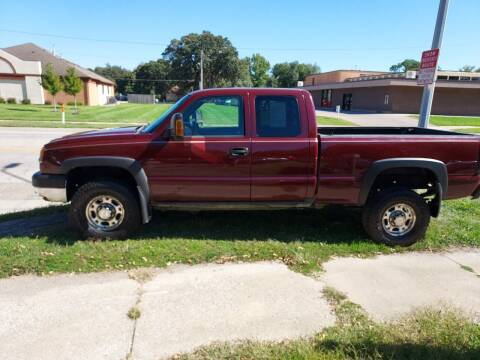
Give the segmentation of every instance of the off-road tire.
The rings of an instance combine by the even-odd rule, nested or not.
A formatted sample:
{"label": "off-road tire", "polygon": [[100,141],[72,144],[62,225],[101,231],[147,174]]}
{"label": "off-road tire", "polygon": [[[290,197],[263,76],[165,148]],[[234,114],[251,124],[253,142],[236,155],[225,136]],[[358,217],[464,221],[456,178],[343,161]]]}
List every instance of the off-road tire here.
{"label": "off-road tire", "polygon": [[[123,184],[111,181],[93,181],[83,185],[77,190],[72,198],[69,213],[69,222],[80,234],[84,238],[107,239],[124,239],[135,231],[141,223],[141,217],[138,199],[134,194],[133,190]],[[119,200],[123,206],[124,210],[124,215],[123,220],[117,228],[108,231],[94,228],[89,225],[86,214],[86,208],[91,200],[98,196],[104,195],[112,196]]]}
{"label": "off-road tire", "polygon": [[[369,199],[363,210],[362,219],[364,228],[368,235],[376,242],[385,244],[391,246],[410,246],[423,238],[430,222],[430,210],[426,202],[422,197],[412,190],[397,189],[395,190],[386,190]],[[404,235],[393,236],[386,231],[383,226],[382,221],[383,214],[390,208],[396,204],[406,204],[411,207],[414,211],[416,219],[414,224],[410,231]]]}

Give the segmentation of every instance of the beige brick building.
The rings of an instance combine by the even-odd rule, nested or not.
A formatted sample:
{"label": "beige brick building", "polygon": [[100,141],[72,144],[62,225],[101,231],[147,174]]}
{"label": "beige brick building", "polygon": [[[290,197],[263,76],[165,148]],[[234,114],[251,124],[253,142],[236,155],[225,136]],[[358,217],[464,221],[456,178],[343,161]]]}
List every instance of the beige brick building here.
{"label": "beige brick building", "polygon": [[[114,82],[90,70],[84,68],[78,65],[60,57],[32,43],[28,43],[6,48],[2,50],[24,61],[35,61],[41,64],[43,70],[46,65],[50,63],[59,75],[65,75],[68,68],[73,67],[76,71],[77,75],[81,78],[84,84],[83,88],[77,96],[77,101],[80,101],[86,105],[105,105],[114,97],[115,87]],[[73,97],[62,92],[56,96],[57,103],[67,103],[73,101]],[[46,91],[44,91],[44,97],[45,101],[52,101],[52,96]]]}
{"label": "beige brick building", "polygon": [[[395,73],[349,70],[340,70],[307,76],[304,82],[304,88],[310,91],[313,97],[317,108],[334,109],[339,105],[344,111],[355,110],[364,110],[380,112],[411,113],[415,114],[419,112],[422,95],[423,87],[418,85],[416,80],[417,74],[414,70],[406,73]],[[480,73],[472,73],[453,71],[438,71],[435,93],[432,109],[432,114],[449,115],[467,115],[480,116]]]}

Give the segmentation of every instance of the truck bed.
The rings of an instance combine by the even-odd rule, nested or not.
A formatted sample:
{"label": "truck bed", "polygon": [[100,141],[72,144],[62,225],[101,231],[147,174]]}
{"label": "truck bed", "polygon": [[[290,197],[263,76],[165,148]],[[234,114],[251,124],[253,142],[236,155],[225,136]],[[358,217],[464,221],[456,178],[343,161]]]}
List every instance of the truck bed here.
{"label": "truck bed", "polygon": [[318,127],[318,134],[327,136],[342,135],[439,135],[474,136],[475,135],[435,129],[414,127],[322,127]]}

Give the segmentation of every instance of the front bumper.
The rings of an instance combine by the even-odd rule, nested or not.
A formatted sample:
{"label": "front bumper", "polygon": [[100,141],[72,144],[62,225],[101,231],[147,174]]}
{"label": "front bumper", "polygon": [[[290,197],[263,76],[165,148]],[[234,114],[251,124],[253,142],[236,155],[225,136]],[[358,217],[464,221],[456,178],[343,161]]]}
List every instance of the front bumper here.
{"label": "front bumper", "polygon": [[44,174],[40,172],[36,172],[32,177],[32,184],[34,187],[36,192],[44,199],[48,201],[55,202],[67,202],[66,175],[57,174]]}

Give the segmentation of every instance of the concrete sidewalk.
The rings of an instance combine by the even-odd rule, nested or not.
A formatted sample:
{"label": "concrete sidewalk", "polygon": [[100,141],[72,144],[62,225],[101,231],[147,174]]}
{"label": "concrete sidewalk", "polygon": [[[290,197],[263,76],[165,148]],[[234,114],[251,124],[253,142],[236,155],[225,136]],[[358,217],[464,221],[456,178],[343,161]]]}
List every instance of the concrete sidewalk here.
{"label": "concrete sidewalk", "polygon": [[325,273],[322,279],[326,284],[345,294],[353,302],[361,306],[369,313],[372,318],[379,321],[392,320],[419,308],[430,307],[452,307],[460,310],[470,317],[473,321],[480,323],[480,249],[469,249],[439,253],[410,253],[390,255],[384,255],[369,259],[349,258],[340,258],[327,262],[324,267]]}
{"label": "concrete sidewalk", "polygon": [[[290,271],[284,264],[265,262],[252,264],[177,266],[162,270],[138,270],[128,274],[124,272],[42,277],[25,276],[0,280],[0,357],[6,359],[116,359],[153,360],[192,350],[196,347],[215,341],[229,341],[245,339],[276,340],[310,335],[334,323],[335,319],[322,295],[323,284],[315,279]],[[139,320],[130,320],[126,314],[135,305],[141,312]]]}
{"label": "concrete sidewalk", "polygon": [[[121,272],[41,277],[31,276],[14,277],[0,280],[0,355],[6,359],[133,359],[138,360],[159,359],[192,350],[215,341],[232,341],[245,339],[264,340],[279,340],[311,335],[334,323],[335,319],[321,292],[326,284],[348,295],[350,300],[362,306],[373,318],[381,321],[394,319],[421,307],[454,307],[463,311],[475,321],[480,322],[480,250],[463,249],[441,253],[410,253],[380,256],[368,259],[352,258],[336,258],[324,264],[325,271],[318,280],[290,271],[284,264],[272,262],[175,266],[164,269],[140,269],[129,272]],[[126,315],[134,307],[140,311],[140,317],[135,321]]]}

